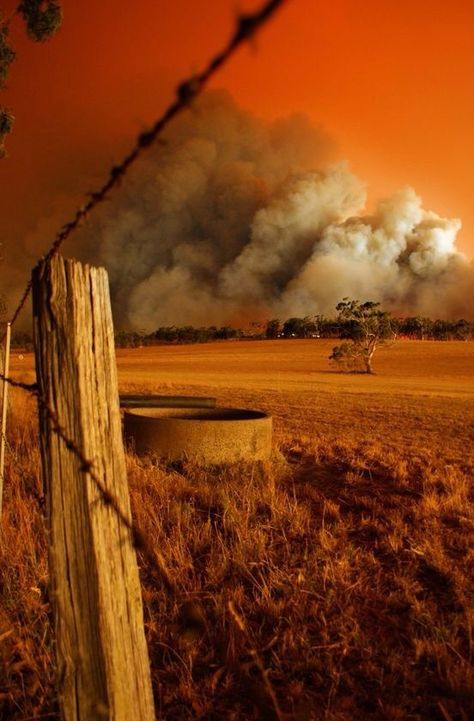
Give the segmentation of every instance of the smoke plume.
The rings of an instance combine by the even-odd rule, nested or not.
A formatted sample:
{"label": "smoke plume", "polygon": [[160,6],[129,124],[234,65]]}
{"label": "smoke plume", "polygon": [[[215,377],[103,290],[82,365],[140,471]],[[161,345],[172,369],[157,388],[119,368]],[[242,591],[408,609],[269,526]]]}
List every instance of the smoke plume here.
{"label": "smoke plume", "polygon": [[334,151],[330,139],[300,116],[266,126],[235,106],[227,94],[219,91],[206,94],[195,107],[177,120],[160,145],[150,151],[84,234],[83,244],[87,257],[103,264],[109,269],[116,325],[150,331],[162,325],[205,325],[235,323],[260,318],[321,314],[334,315],[335,305],[344,296],[381,301],[384,308],[400,313],[430,315],[434,317],[465,316],[471,314],[469,292],[474,279],[473,268],[456,248],[456,236],[462,224],[456,219],[446,219],[422,208],[421,200],[409,186],[378,204],[373,215],[363,216],[366,199],[365,187],[343,163],[331,164],[330,158]]}

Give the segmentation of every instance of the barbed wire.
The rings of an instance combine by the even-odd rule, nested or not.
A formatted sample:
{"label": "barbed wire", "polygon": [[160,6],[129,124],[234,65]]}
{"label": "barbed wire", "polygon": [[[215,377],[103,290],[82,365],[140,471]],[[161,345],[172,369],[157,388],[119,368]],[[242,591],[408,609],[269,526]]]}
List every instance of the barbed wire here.
{"label": "barbed wire", "polygon": [[[49,249],[43,257],[43,262],[47,263],[54,257],[65,241],[120,182],[134,162],[154,141],[175,116],[189,106],[192,100],[198,96],[212,77],[230,58],[243,42],[254,35],[287,0],[270,0],[254,13],[239,15],[233,35],[223,50],[213,57],[202,72],[183,81],[176,87],[176,97],[152,127],[138,136],[132,149],[119,164],[112,167],[107,179],[100,189],[89,194],[89,200],[77,210],[73,218],[60,229]],[[37,383],[28,384],[0,374],[0,380],[29,394],[37,400],[39,411],[45,414],[49,421],[51,429],[78,460],[80,471],[93,482],[99,494],[101,503],[112,510],[121,524],[129,531],[133,548],[144,555],[155,571],[168,595],[175,598],[179,595],[177,586],[168,569],[164,558],[148,539],[145,533],[129,514],[122,509],[118,499],[107,489],[105,481],[100,478],[96,471],[93,460],[89,459],[61,425],[57,414],[42,395]],[[256,656],[256,662],[278,719],[281,717],[277,700],[260,658]],[[30,278],[9,323],[14,325],[25,306],[32,289],[32,281]],[[236,612],[232,609],[234,621],[238,618]],[[5,337],[5,332],[0,340],[2,344]]]}
{"label": "barbed wire", "polygon": [[38,387],[36,383],[30,384],[25,383],[15,380],[0,373],[0,381],[2,381],[13,387],[21,389],[31,394],[36,394]]}
{"label": "barbed wire", "polygon": [[94,462],[86,457],[75,441],[68,436],[59,422],[57,415],[37,389],[34,394],[37,398],[40,409],[45,412],[51,424],[51,429],[64,443],[67,449],[71,451],[77,458],[80,464],[79,470],[90,477],[100,494],[100,499],[105,506],[111,508],[119,520],[130,533],[133,547],[144,554],[157,572],[167,592],[172,595],[176,595],[176,586],[168,571],[164,560],[159,551],[153,548],[143,531],[122,509],[117,498],[110,492],[94,470]]}
{"label": "barbed wire", "polygon": [[38,384],[26,384],[0,374],[0,381],[6,382],[12,387],[21,389],[37,400],[39,409],[45,413],[51,424],[51,429],[63,442],[66,448],[76,456],[80,464],[79,468],[82,473],[88,475],[93,482],[100,494],[102,503],[112,509],[122,524],[127,528],[131,535],[132,543],[135,549],[143,553],[157,572],[168,593],[176,595],[176,587],[166,567],[165,561],[159,552],[151,546],[144,532],[137,524],[133,522],[121,508],[118,500],[106,487],[104,483],[98,476],[94,469],[94,462],[88,459],[73,439],[69,437],[60,423],[56,413],[40,393]]}
{"label": "barbed wire", "polygon": [[[165,110],[152,127],[139,135],[133,148],[120,163],[111,168],[107,179],[100,189],[89,194],[89,200],[77,210],[73,218],[60,229],[50,248],[43,257],[46,263],[56,254],[66,239],[80,226],[82,222],[99,204],[103,202],[110,191],[118,185],[130,167],[137,159],[154,141],[175,116],[189,106],[192,100],[198,96],[212,77],[230,58],[243,43],[254,35],[287,0],[269,0],[259,9],[253,13],[243,14],[238,17],[236,27],[228,43],[221,51],[211,58],[204,70],[179,83],[176,89],[176,98]],[[13,326],[26,304],[32,288],[32,281],[30,278],[9,323]]]}
{"label": "barbed wire", "polygon": [[[90,194],[88,202],[77,210],[73,218],[61,228],[50,248],[42,259],[46,264],[54,257],[64,242],[98,204],[103,202],[108,193],[117,186],[130,167],[143,151],[151,145],[162,131],[177,114],[189,106],[190,102],[201,92],[208,81],[229,59],[239,46],[262,26],[286,0],[270,0],[254,13],[242,15],[238,18],[236,29],[224,49],[212,58],[202,72],[180,83],[177,87],[176,98],[167,108],[151,129],[140,134],[131,152],[117,165],[110,170],[108,179],[100,189]],[[40,411],[44,412],[50,421],[52,430],[78,459],[81,472],[88,475],[95,485],[104,504],[110,507],[130,533],[135,549],[143,552],[158,573],[168,593],[176,594],[176,587],[161,555],[152,547],[143,531],[123,512],[117,499],[107,488],[94,469],[94,462],[86,457],[82,450],[67,434],[61,425],[55,412],[41,394],[37,383],[30,384],[17,381],[0,373],[0,380],[15,388],[21,389],[37,399]],[[24,307],[32,288],[32,280],[29,280],[10,322],[13,326]],[[0,342],[6,338],[4,334]]]}

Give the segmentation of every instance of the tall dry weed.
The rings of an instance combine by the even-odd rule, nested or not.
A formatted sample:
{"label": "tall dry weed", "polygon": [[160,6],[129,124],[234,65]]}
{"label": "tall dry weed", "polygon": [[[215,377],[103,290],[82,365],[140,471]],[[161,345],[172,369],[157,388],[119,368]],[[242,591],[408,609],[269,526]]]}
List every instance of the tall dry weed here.
{"label": "tall dry weed", "polygon": [[55,692],[52,656],[52,640],[48,594],[48,574],[45,527],[43,517],[43,495],[39,472],[38,440],[34,405],[31,400],[15,391],[12,395],[12,412],[9,417],[3,512],[1,523],[0,562],[0,596],[1,602],[0,635],[2,639],[0,654],[0,717],[6,719],[33,716],[55,707]]}
{"label": "tall dry weed", "polygon": [[[177,590],[171,595],[143,556],[139,558],[147,633],[158,716],[167,721],[193,719],[246,721],[277,718],[324,721],[466,720],[474,716],[472,638],[474,517],[471,469],[459,463],[447,464],[433,448],[401,455],[374,438],[331,440],[278,431],[279,452],[271,462],[207,469],[188,463],[164,465],[151,458],[126,457],[134,518],[159,550]],[[34,408],[16,396],[14,419],[10,426],[6,492],[0,560],[2,612],[0,618],[1,657],[0,700],[1,717],[13,721],[33,717],[55,717],[54,665],[47,588],[46,544]]]}

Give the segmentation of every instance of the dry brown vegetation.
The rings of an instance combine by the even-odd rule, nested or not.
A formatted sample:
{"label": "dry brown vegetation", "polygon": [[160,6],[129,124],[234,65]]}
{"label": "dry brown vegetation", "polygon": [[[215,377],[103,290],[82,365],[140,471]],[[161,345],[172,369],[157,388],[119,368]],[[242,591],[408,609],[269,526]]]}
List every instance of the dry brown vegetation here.
{"label": "dry brown vegetation", "polygon": [[[158,717],[170,721],[193,719],[297,719],[339,721],[377,720],[464,721],[474,717],[474,660],[472,656],[474,540],[473,484],[474,456],[474,343],[403,342],[375,359],[376,377],[341,375],[329,370],[330,341],[277,341],[261,343],[229,343],[120,351],[118,357],[121,391],[215,394],[220,404],[268,409],[275,417],[275,453],[271,463],[204,470],[189,464],[169,466],[128,454],[129,481],[135,518],[160,549],[179,587],[178,598],[169,598],[144,559],[140,559],[146,621]],[[2,719],[56,718],[53,652],[47,586],[47,561],[34,408],[18,391],[13,399],[1,549],[0,678],[0,715]],[[31,378],[31,358],[14,359],[12,374],[26,380]]]}

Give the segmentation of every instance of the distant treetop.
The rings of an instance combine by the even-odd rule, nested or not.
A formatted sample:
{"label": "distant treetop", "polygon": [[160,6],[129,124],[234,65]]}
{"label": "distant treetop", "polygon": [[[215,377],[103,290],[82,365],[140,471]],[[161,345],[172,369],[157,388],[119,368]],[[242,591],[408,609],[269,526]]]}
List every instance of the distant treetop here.
{"label": "distant treetop", "polygon": [[[61,26],[63,15],[62,8],[58,0],[22,0],[18,5],[15,12],[9,17],[5,18],[0,11],[0,89],[4,88],[7,80],[10,68],[16,57],[16,53],[9,41],[9,30],[11,21],[16,14],[20,15],[25,24],[28,36],[35,42],[44,42],[53,36]],[[14,117],[10,109],[0,106],[0,159],[6,156],[4,145],[5,138],[13,130]]]}
{"label": "distant treetop", "polygon": [[18,6],[17,11],[22,17],[26,25],[28,35],[33,41],[42,42],[48,39],[54,35],[60,27],[62,22],[62,8],[57,0],[22,0]]}

